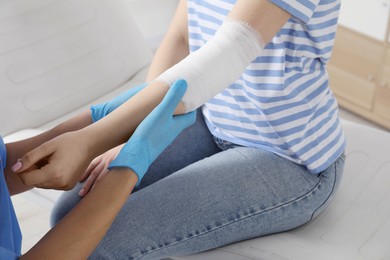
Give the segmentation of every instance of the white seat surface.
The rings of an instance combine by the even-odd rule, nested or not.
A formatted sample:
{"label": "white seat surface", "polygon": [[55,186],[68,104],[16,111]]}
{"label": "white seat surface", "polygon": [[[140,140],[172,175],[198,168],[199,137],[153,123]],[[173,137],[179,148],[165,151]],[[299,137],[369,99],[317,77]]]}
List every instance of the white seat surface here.
{"label": "white seat surface", "polygon": [[292,231],[263,237],[238,243],[195,255],[173,258],[179,260],[265,260],[356,260],[390,260],[390,134],[382,131],[350,122],[344,121],[343,123],[348,142],[347,149],[347,156],[344,176],[340,188],[333,202],[319,217],[310,223]]}

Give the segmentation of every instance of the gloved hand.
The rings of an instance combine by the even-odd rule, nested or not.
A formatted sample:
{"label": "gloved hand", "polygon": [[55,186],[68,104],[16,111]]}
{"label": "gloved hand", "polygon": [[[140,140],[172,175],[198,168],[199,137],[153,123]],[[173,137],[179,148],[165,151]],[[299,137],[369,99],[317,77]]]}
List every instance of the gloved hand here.
{"label": "gloved hand", "polygon": [[171,86],[163,100],[141,123],[137,128],[129,140],[114,160],[110,164],[108,168],[111,169],[117,167],[127,167],[132,169],[138,176],[138,185],[152,163],[168,145],[170,145],[179,134],[186,128],[195,122],[196,115],[195,111],[183,115],[173,116],[173,112],[184,95],[187,88],[187,83],[183,80],[178,80]]}
{"label": "gloved hand", "polygon": [[107,115],[113,111],[136,94],[140,91],[146,86],[147,86],[147,83],[144,83],[144,84],[136,86],[121,94],[112,99],[112,100],[105,103],[100,104],[91,106],[92,118],[93,122],[96,122]]}

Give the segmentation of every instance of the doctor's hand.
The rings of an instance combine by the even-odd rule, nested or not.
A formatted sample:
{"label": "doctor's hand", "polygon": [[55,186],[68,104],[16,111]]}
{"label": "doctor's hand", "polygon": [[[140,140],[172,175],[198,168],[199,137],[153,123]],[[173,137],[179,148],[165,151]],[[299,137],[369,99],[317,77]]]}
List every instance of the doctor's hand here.
{"label": "doctor's hand", "polygon": [[92,152],[91,146],[87,136],[81,131],[76,131],[63,134],[45,143],[23,156],[12,168],[14,172],[20,176],[24,184],[41,188],[48,188],[64,190],[68,190],[74,187],[95,155]]}
{"label": "doctor's hand", "polygon": [[195,122],[196,115],[196,111],[191,112],[184,115],[173,116],[173,113],[187,90],[187,84],[185,80],[177,80],[170,88],[161,103],[142,121],[133,134],[114,160],[110,164],[108,168],[111,169],[120,167],[124,167],[132,169],[138,177],[138,185],[152,163],[163,151],[166,147],[170,145],[183,130]]}

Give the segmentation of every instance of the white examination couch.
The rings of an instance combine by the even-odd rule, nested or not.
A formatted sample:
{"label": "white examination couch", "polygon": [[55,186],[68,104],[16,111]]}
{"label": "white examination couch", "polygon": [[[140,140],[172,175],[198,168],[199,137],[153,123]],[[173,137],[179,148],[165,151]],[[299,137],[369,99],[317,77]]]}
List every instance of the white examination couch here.
{"label": "white examination couch", "polygon": [[[143,36],[129,16],[126,3],[119,0],[3,0],[0,3],[0,123],[0,133],[9,141],[31,136],[51,127],[75,114],[88,108],[89,104],[105,101],[144,80],[151,55],[149,49],[150,41],[144,41]],[[178,260],[245,260],[249,259],[284,260],[328,259],[337,260],[390,260],[390,134],[350,122],[343,122],[348,141],[346,169],[343,181],[334,201],[325,212],[312,222],[300,228],[287,232],[237,243],[196,255],[174,258]],[[52,204],[58,193],[36,190],[34,194],[45,198]]]}

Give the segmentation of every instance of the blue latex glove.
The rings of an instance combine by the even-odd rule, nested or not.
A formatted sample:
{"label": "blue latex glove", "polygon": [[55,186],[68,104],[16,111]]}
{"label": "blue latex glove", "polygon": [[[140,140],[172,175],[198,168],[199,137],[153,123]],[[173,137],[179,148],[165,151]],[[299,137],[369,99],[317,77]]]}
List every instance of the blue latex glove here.
{"label": "blue latex glove", "polygon": [[112,100],[105,103],[100,104],[91,106],[92,118],[93,122],[96,122],[107,115],[113,111],[136,94],[146,86],[147,86],[147,83],[144,83],[144,84],[137,86],[134,87],[114,98]]}
{"label": "blue latex glove", "polygon": [[138,176],[138,185],[152,163],[163,151],[167,146],[171,144],[178,135],[186,128],[195,122],[196,115],[196,111],[191,112],[184,115],[173,116],[173,112],[184,95],[187,88],[187,83],[183,80],[177,80],[170,88],[163,100],[141,123],[115,159],[111,162],[108,168],[111,169],[117,167],[127,167],[132,169]]}

